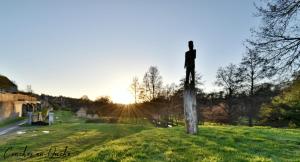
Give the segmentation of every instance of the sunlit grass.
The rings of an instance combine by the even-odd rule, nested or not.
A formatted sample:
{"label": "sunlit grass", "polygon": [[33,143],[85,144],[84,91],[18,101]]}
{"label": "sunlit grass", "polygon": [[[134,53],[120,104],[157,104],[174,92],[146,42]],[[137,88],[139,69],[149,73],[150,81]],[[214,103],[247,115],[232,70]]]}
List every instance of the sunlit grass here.
{"label": "sunlit grass", "polygon": [[[148,125],[144,126],[140,124],[115,124],[93,123],[86,123],[84,119],[73,117],[72,113],[65,111],[56,112],[57,122],[53,126],[35,127],[26,127],[25,134],[14,134],[10,136],[1,137],[0,144],[0,153],[2,154],[5,149],[11,146],[16,150],[22,150],[27,144],[29,151],[35,152],[47,152],[51,146],[56,147],[60,152],[67,146],[71,156],[58,158],[50,158],[46,156],[38,157],[12,157],[4,160],[1,155],[0,161],[59,161],[63,160],[72,161],[165,161],[180,161],[184,162],[191,161],[299,161],[300,157],[300,130],[296,129],[281,129],[266,127],[253,127],[218,125],[201,125],[197,135],[186,135],[184,127],[162,128],[155,128]],[[42,131],[50,131],[46,134]]]}
{"label": "sunlit grass", "polygon": [[300,161],[300,130],[284,129],[279,129],[260,127],[253,127],[253,128],[238,126],[214,126],[206,125],[201,127],[198,135],[187,135],[184,131],[184,127],[179,127],[168,129],[163,129],[161,128],[148,130],[109,142],[103,145],[92,148],[69,160],[71,161],[177,161],[210,161],[294,161]]}
{"label": "sunlit grass", "polygon": [[[0,144],[0,155],[1,153],[0,161],[45,161],[51,160],[52,161],[58,161],[75,156],[84,151],[103,144],[109,141],[124,137],[141,131],[147,129],[152,128],[139,125],[123,124],[116,124],[94,123],[85,123],[84,119],[73,117],[72,113],[65,111],[55,112],[57,118],[55,124],[51,126],[40,126],[42,127],[34,126],[29,126],[24,127],[26,133],[21,135],[15,134],[8,136],[1,137]],[[39,157],[11,157],[4,160],[3,154],[7,148],[12,147],[16,151],[22,152],[25,146],[27,146],[29,151],[31,151],[35,153],[39,152],[48,153],[50,147],[57,147],[58,151],[63,150],[67,145],[68,151],[71,153],[69,157],[52,158],[47,157],[47,155]],[[49,131],[49,133],[45,133],[42,131]]]}

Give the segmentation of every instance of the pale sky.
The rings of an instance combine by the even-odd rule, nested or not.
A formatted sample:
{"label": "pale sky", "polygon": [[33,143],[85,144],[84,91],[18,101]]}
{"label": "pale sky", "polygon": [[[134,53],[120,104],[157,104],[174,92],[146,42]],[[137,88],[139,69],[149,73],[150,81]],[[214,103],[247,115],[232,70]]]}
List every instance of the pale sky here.
{"label": "pale sky", "polygon": [[27,85],[31,85],[34,92],[55,95],[61,95],[79,98],[84,95],[88,95],[90,99],[94,99],[98,96],[109,95],[114,99],[120,96],[129,96],[128,87],[133,77],[138,76],[141,80],[146,70],[152,65],[157,66],[162,74],[164,83],[177,83],[185,74],[183,66],[185,52],[188,48],[187,41],[193,40],[197,51],[196,70],[202,74],[205,84],[203,88],[207,91],[212,91],[216,89],[214,84],[216,71],[221,66],[227,66],[230,62],[238,63],[244,52],[243,42],[251,35],[250,28],[258,26],[258,18],[252,17],[255,10],[252,0],[126,0],[4,0],[0,0],[0,74],[5,75],[16,82],[21,90],[25,90]]}

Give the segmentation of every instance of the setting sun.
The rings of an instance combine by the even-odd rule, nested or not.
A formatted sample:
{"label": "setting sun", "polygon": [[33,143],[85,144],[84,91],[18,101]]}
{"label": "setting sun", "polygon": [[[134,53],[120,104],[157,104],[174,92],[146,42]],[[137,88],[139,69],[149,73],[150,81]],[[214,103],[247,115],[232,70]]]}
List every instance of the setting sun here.
{"label": "setting sun", "polygon": [[130,104],[134,102],[133,97],[129,90],[125,88],[126,89],[119,88],[115,88],[117,89],[113,89],[111,93],[111,98],[114,103],[126,104]]}

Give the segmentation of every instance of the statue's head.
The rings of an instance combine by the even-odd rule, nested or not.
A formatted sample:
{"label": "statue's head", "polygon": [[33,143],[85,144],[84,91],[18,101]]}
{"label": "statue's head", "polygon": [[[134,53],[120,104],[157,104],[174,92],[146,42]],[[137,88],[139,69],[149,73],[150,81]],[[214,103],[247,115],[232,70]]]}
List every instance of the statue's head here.
{"label": "statue's head", "polygon": [[194,47],[193,42],[194,41],[189,41],[188,44],[190,50],[193,50],[193,45]]}

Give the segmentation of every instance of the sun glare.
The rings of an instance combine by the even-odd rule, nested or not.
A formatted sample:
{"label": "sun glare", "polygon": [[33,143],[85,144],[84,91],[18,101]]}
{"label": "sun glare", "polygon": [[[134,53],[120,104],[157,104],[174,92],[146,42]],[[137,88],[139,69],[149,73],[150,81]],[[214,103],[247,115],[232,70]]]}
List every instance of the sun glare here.
{"label": "sun glare", "polygon": [[119,88],[117,89],[113,89],[111,93],[111,98],[114,103],[126,104],[130,104],[134,102],[133,100],[133,96],[132,95],[129,91],[130,90],[124,89]]}

